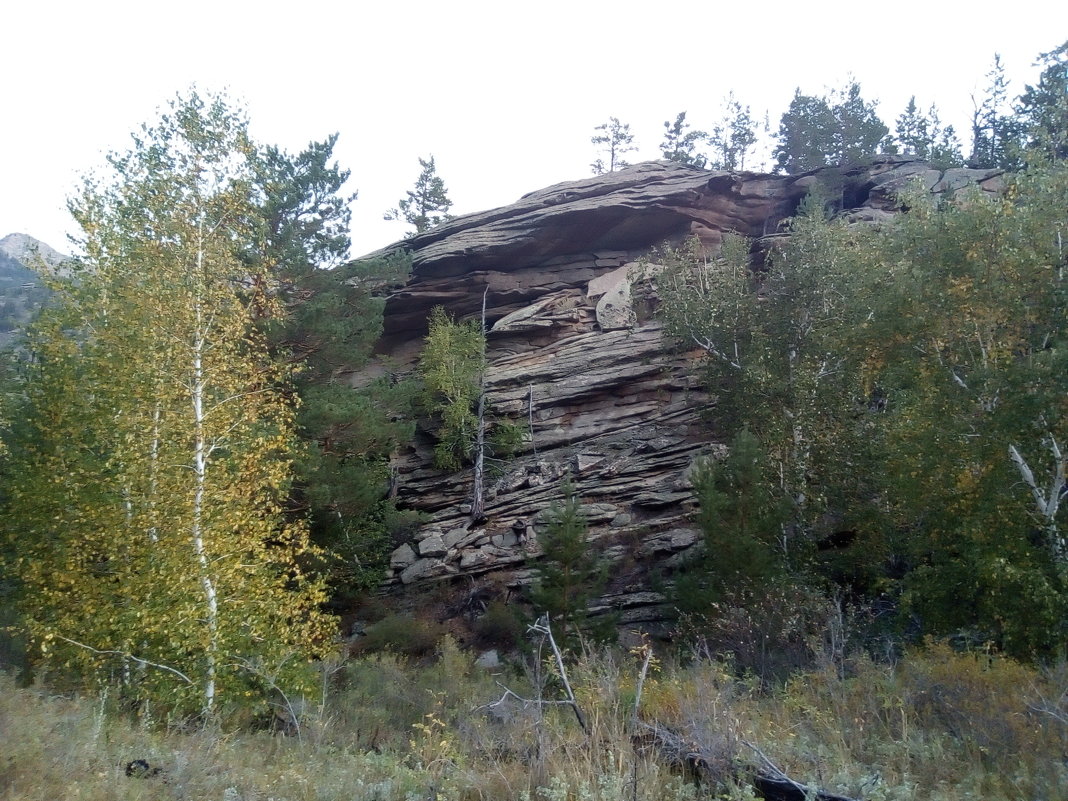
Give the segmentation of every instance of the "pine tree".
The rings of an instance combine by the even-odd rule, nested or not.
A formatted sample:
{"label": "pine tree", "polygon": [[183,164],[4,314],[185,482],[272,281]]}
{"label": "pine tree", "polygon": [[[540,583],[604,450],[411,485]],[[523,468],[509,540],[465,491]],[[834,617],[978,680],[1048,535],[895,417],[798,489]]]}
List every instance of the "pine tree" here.
{"label": "pine tree", "polygon": [[804,95],[798,87],[787,111],[782,116],[777,136],[778,144],[773,153],[778,168],[790,174],[802,172],[826,166],[833,151],[831,132],[835,124],[833,112],[826,98]]}
{"label": "pine tree", "polygon": [[579,639],[587,629],[588,605],[604,585],[604,575],[600,562],[588,541],[588,525],[573,483],[568,475],[562,480],[563,501],[550,506],[545,515],[544,528],[538,533],[538,541],[544,555],[538,569],[538,577],[532,593],[532,600],[537,609],[547,615],[558,630]]}
{"label": "pine tree", "polygon": [[875,104],[863,100],[858,81],[851,80],[844,88],[822,97],[802,95],[798,88],[786,113],[782,116],[778,136],[779,142],[774,152],[778,168],[788,173],[793,174],[826,166],[840,165],[868,158],[880,151],[889,130],[877,116]]}
{"label": "pine tree", "polygon": [[747,155],[757,142],[756,126],[748,105],[744,106],[734,96],[732,91],[724,100],[721,120],[714,128],[709,140],[716,154],[712,160],[713,166],[717,169],[732,170],[744,170]]}
{"label": "pine tree", "polygon": [[623,159],[624,154],[635,151],[637,147],[633,144],[634,137],[630,130],[629,124],[623,123],[616,117],[610,117],[609,122],[595,127],[595,131],[602,131],[591,138],[591,143],[598,146],[598,151],[606,154],[608,158],[607,164],[603,159],[599,158],[590,165],[594,174],[602,174],[606,172],[613,172],[631,165]]}
{"label": "pine tree", "polygon": [[388,530],[399,514],[385,493],[390,481],[388,458],[398,442],[410,438],[412,381],[378,381],[357,390],[345,380],[346,372],[364,367],[381,332],[385,290],[407,276],[411,260],[402,255],[372,262],[344,263],[349,250],[349,205],[356,196],[341,192],[350,174],[332,161],[336,134],[293,155],[271,146],[258,151],[253,163],[262,229],[247,260],[270,280],[284,303],[273,307],[279,316],[262,320],[272,351],[300,368],[292,381],[301,400],[296,419],[298,433],[305,445],[296,464],[289,514],[308,518],[313,540],[327,550],[328,574],[334,603],[366,590],[379,580],[390,542]]}
{"label": "pine tree", "polygon": [[1020,166],[1020,132],[1018,123],[1008,106],[1008,91],[1009,81],[999,55],[995,54],[993,65],[987,75],[988,82],[983,99],[978,103],[973,96],[972,145],[969,163],[972,167],[1016,169]]}
{"label": "pine tree", "polygon": [[256,239],[265,252],[255,254],[283,280],[292,280],[311,271],[340,266],[347,256],[350,244],[349,227],[351,216],[350,206],[358,194],[342,194],[342,189],[351,174],[331,161],[338,137],[336,133],[320,142],[313,141],[300,153],[292,155],[275,146],[263,147],[252,156],[252,167],[257,190],[262,229]]}
{"label": "pine tree", "polygon": [[1027,86],[1017,102],[1016,109],[1029,152],[1041,158],[1049,160],[1068,159],[1068,41],[1054,50],[1040,55],[1037,65],[1044,67],[1035,86]]}
{"label": "pine tree", "polygon": [[831,107],[836,123],[832,164],[846,164],[867,159],[880,152],[889,131],[886,125],[879,119],[876,109],[876,103],[865,101],[860,93],[861,89],[857,80],[850,80],[846,87],[832,95],[834,101]]}
{"label": "pine tree", "polygon": [[276,303],[262,262],[251,268],[247,256],[256,241],[260,218],[246,120],[222,99],[193,95],[175,100],[154,125],[142,128],[129,152],[110,156],[111,178],[88,181],[70,207],[83,232],[84,256],[75,280],[56,285],[62,298],[36,328],[31,339],[36,357],[26,385],[33,419],[19,446],[19,470],[6,512],[8,531],[32,532],[27,548],[18,550],[25,620],[41,658],[96,679],[120,674],[126,694],[163,703],[174,710],[212,715],[245,704],[272,683],[299,689],[305,659],[328,645],[331,624],[319,611],[323,585],[305,572],[311,550],[305,525],[283,515],[296,445],[289,368],[273,358],[256,320]]}
{"label": "pine tree", "polygon": [[924,159],[940,166],[960,166],[963,162],[959,143],[953,126],[943,127],[935,105],[932,105],[926,114],[917,106],[915,96],[911,96],[905,109],[896,121],[892,145],[894,151]]}
{"label": "pine tree", "polygon": [[407,192],[407,197],[398,202],[399,209],[388,210],[385,215],[386,220],[403,220],[415,227],[415,232],[409,236],[425,232],[431,228],[452,219],[448,212],[452,206],[443,179],[437,175],[434,155],[427,160],[418,158],[421,170],[413,189]]}
{"label": "pine tree", "polygon": [[707,157],[697,151],[698,145],[705,141],[708,136],[704,131],[696,130],[689,131],[690,124],[686,122],[686,111],[679,113],[673,123],[665,121],[664,125],[665,131],[664,140],[660,146],[661,151],[665,159],[697,167],[704,168],[707,162]]}

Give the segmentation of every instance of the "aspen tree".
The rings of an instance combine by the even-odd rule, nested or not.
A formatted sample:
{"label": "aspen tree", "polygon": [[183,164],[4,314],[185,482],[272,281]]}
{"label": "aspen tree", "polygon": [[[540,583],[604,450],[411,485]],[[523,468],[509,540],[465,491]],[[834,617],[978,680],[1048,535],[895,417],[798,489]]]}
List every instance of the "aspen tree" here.
{"label": "aspen tree", "polygon": [[20,563],[30,630],[43,654],[100,679],[118,673],[131,695],[163,700],[174,709],[213,715],[257,697],[265,684],[300,683],[301,666],[328,642],[329,619],[318,610],[324,598],[322,583],[304,571],[313,554],[304,523],[286,520],[283,511],[296,447],[293,394],[287,388],[291,369],[272,357],[255,319],[276,302],[265,263],[251,269],[241,254],[255,245],[257,209],[246,120],[220,99],[193,95],[172,102],[154,126],[139,130],[128,153],[109,157],[113,178],[88,181],[70,207],[82,229],[84,254],[77,279],[60,288],[62,301],[33,335],[38,358],[29,381],[36,432],[10,508],[32,526],[32,540]]}

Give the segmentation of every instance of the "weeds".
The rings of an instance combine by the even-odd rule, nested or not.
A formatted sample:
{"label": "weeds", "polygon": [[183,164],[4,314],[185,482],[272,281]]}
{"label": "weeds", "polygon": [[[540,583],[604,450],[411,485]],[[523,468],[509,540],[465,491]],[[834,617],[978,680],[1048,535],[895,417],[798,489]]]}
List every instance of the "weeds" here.
{"label": "weeds", "polygon": [[[0,799],[183,799],[310,801],[520,800],[529,801],[743,801],[754,797],[740,769],[759,763],[750,746],[797,780],[868,801],[956,801],[1062,797],[1068,778],[1067,670],[1064,665],[1041,671],[992,654],[959,653],[935,642],[905,655],[895,667],[858,656],[803,673],[770,687],[758,678],[739,678],[735,666],[704,655],[684,664],[646,660],[647,654],[605,650],[566,660],[567,675],[589,731],[583,733],[570,706],[494,703],[504,684],[522,698],[553,697],[555,655],[493,674],[473,667],[473,658],[445,637],[432,664],[384,652],[355,659],[333,674],[322,704],[306,707],[303,738],[252,729],[232,734],[170,725],[122,710],[112,697],[74,698],[17,686],[13,678],[0,673]],[[662,751],[640,747],[648,727],[660,727],[715,768],[718,780],[695,783],[682,767],[668,765]],[[139,758],[162,771],[127,778],[125,765]]]}

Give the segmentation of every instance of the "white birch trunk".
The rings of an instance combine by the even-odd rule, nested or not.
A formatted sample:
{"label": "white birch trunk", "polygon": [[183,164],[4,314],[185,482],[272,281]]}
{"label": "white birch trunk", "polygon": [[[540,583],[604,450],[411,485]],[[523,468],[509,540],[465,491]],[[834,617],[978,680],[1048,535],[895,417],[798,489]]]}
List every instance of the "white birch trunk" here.
{"label": "white birch trunk", "polygon": [[1061,499],[1066,495],[1066,460],[1054,438],[1051,433],[1048,442],[1054,463],[1048,489],[1044,489],[1039,486],[1032,470],[1015,445],[1009,445],[1008,452],[1022,479],[1031,491],[1037,515],[1043,520],[1048,545],[1055,563],[1063,569],[1068,569],[1068,544],[1056,521]]}
{"label": "white birch trunk", "polygon": [[204,712],[209,715],[213,710],[216,688],[216,675],[218,644],[218,603],[215,585],[210,572],[210,562],[205,548],[204,513],[209,451],[205,421],[205,395],[206,383],[203,360],[206,344],[206,336],[203,306],[203,246],[197,252],[197,265],[195,309],[195,329],[193,343],[191,396],[193,416],[194,475],[195,479],[191,527],[192,544],[200,572],[200,582],[204,598],[205,614],[204,622],[208,629],[208,647],[205,657]]}
{"label": "white birch trunk", "polygon": [[488,290],[488,285],[484,292],[482,305],[481,328],[481,339],[482,347],[479,377],[479,394],[477,414],[477,421],[471,514],[472,524],[484,516],[484,484],[486,440],[486,426],[485,422],[486,406],[485,376],[486,370],[486,306]]}

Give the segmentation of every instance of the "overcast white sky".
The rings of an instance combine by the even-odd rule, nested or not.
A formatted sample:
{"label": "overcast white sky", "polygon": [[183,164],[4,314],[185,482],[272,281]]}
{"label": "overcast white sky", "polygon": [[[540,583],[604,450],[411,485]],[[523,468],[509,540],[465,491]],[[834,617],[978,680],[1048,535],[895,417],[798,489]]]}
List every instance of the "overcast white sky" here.
{"label": "overcast white sky", "polygon": [[635,160],[658,157],[664,122],[684,109],[695,127],[711,128],[730,89],[759,115],[769,110],[773,131],[797,86],[813,95],[855,76],[890,127],[912,93],[923,107],[933,103],[965,134],[973,95],[981,92],[995,52],[1001,53],[1017,93],[1036,77],[1034,58],[1068,40],[1068,4],[1049,0],[1016,0],[1010,3],[946,0],[877,3],[765,0],[761,2],[598,0],[404,2],[353,0],[278,3],[271,0],[134,0],[25,0],[1,11],[0,234],[24,231],[64,251],[70,222],[64,205],[80,174],[102,165],[106,151],[127,148],[130,133],[170,98],[195,83],[203,90],[225,90],[248,109],[255,138],[293,151],[338,130],[337,159],[352,171],[354,256],[401,239],[407,227],[381,220],[418,176],[417,157],[433,154],[458,214],[504,205],[537,188],[590,175],[592,128],[613,115],[630,124],[641,148]]}

